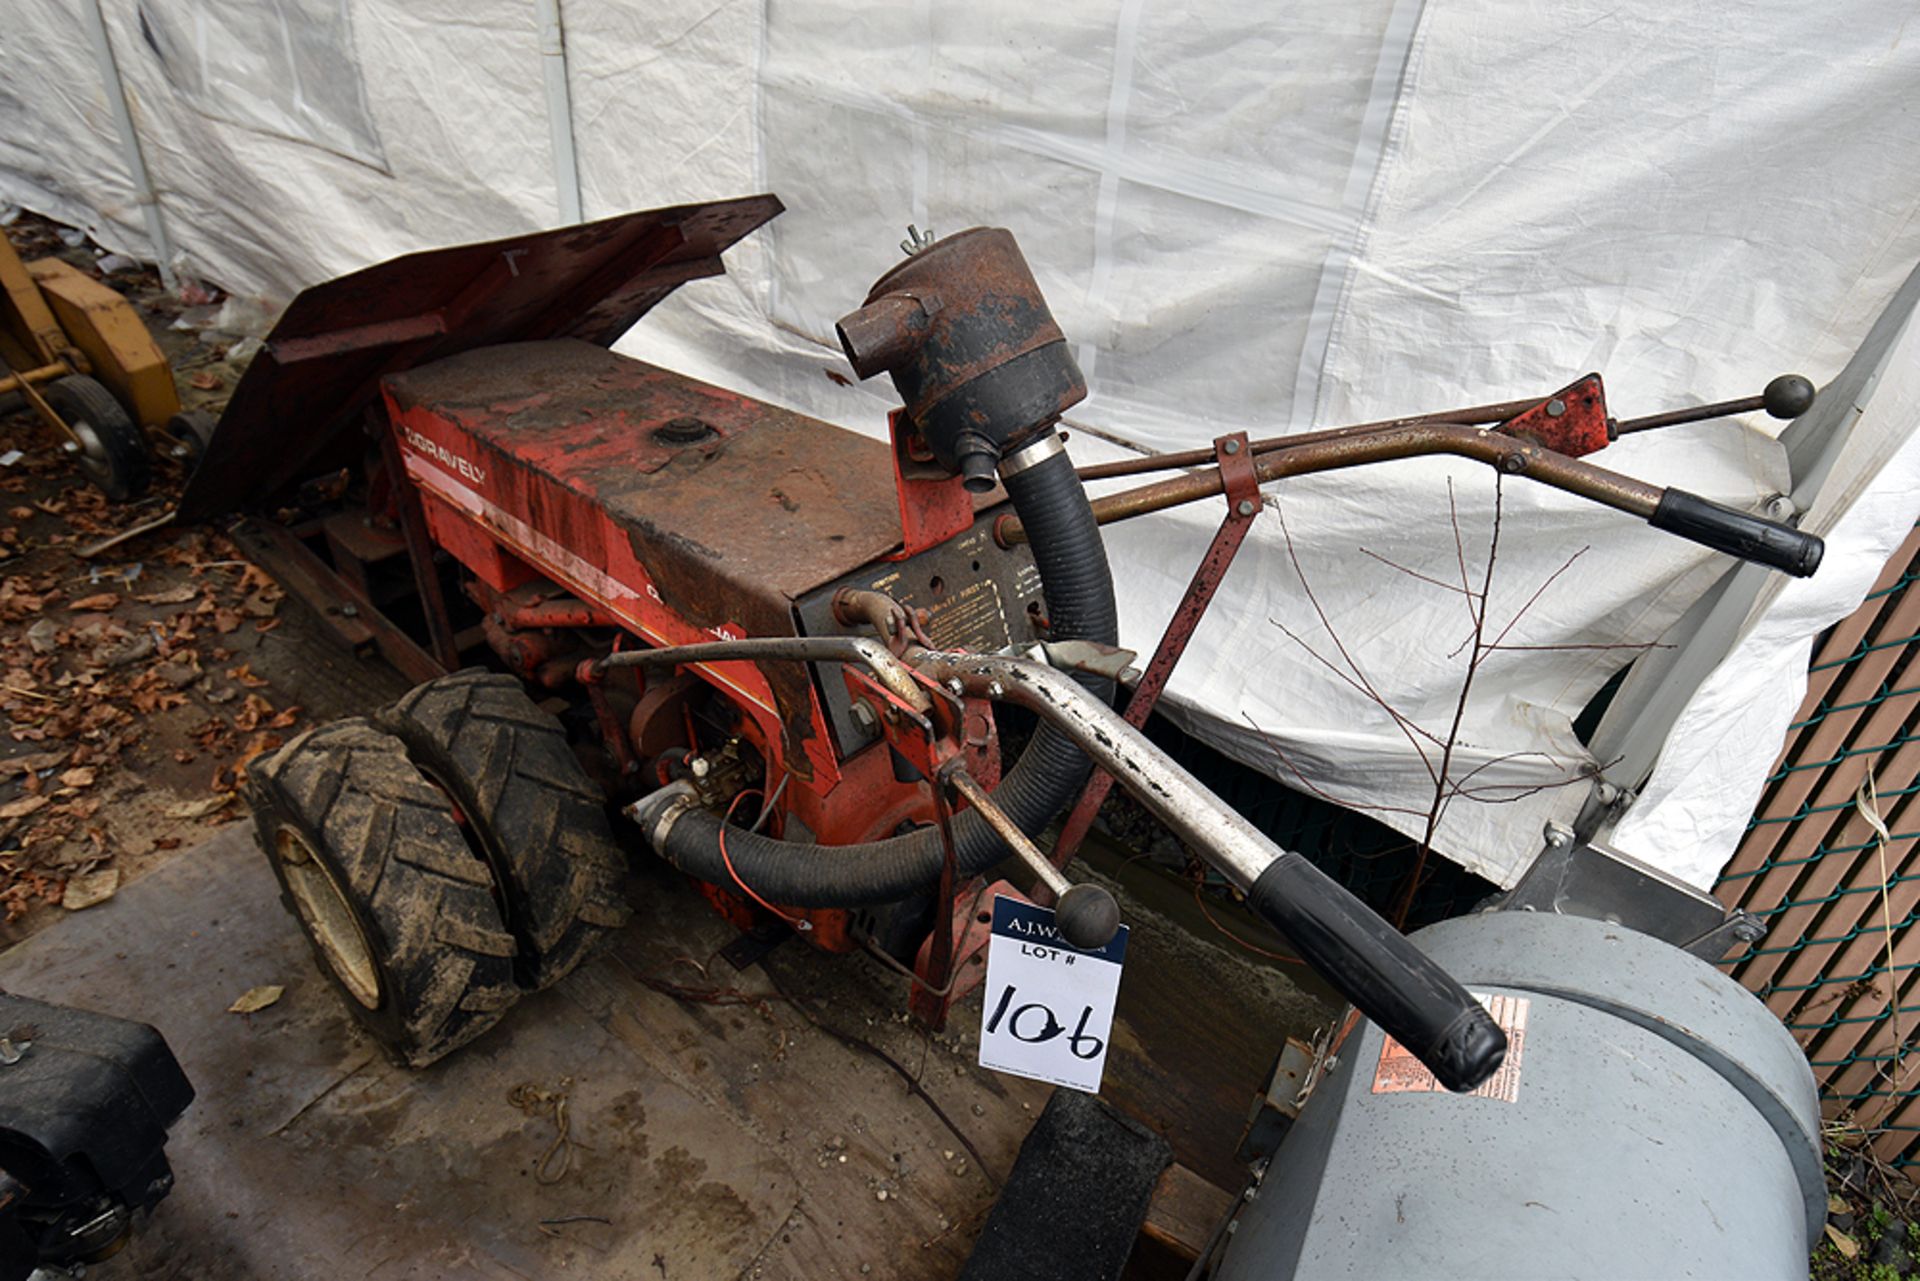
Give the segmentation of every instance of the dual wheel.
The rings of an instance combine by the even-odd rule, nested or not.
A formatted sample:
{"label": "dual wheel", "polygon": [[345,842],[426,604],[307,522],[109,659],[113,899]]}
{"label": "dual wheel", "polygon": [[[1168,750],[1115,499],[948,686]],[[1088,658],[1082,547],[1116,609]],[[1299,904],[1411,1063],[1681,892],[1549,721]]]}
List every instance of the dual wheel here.
{"label": "dual wheel", "polygon": [[602,796],[573,756],[559,723],[532,703],[517,679],[470,669],[427,682],[372,718],[351,718],[306,732],[251,769],[247,786],[260,842],[281,885],[283,903],[296,918],[349,1011],[398,1063],[420,1068],[493,1027],[522,993],[551,985],[574,968],[628,918],[619,890],[625,864],[608,827]]}

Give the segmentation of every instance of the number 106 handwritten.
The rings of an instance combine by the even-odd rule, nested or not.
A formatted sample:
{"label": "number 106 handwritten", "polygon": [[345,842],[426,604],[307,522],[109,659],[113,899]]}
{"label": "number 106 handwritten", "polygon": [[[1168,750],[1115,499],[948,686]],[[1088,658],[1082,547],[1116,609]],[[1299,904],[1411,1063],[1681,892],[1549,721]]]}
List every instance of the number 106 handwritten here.
{"label": "number 106 handwritten", "polygon": [[[1040,1002],[1030,1002],[1014,1007],[1016,985],[1009,984],[1005,988],[985,1028],[988,1034],[997,1033],[1004,1019],[1009,1035],[1022,1042],[1038,1044],[1051,1041],[1067,1033],[1067,1028],[1049,1006]],[[1106,1043],[1100,1038],[1086,1033],[1086,1026],[1094,1011],[1092,1005],[1084,1006],[1067,1044],[1072,1054],[1084,1060],[1092,1060],[1103,1052]]]}

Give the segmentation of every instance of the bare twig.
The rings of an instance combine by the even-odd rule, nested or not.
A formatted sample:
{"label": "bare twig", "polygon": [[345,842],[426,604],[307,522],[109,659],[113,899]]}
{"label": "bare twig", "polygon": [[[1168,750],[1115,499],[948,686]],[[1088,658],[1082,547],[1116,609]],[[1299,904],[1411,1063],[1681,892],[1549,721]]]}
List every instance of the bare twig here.
{"label": "bare twig", "polygon": [[[1478,667],[1484,655],[1480,647],[1484,637],[1487,599],[1496,562],[1502,518],[1503,478],[1496,473],[1492,525],[1487,561],[1477,610],[1470,601],[1469,607],[1474,616],[1473,653],[1469,659],[1444,746],[1439,769],[1440,781],[1410,873],[1393,918],[1396,925],[1403,927],[1411,908],[1439,821],[1451,799],[1447,786],[1453,753]],[[1453,515],[1457,547],[1461,548],[1460,559],[1463,589],[1471,591],[1452,488],[1449,481],[1449,505]]]}

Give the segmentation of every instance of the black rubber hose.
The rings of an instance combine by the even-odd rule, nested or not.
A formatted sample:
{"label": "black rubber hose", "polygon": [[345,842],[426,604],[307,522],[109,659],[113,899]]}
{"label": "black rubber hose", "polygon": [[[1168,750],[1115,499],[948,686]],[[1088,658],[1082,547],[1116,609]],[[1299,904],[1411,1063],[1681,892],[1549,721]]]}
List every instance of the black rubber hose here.
{"label": "black rubber hose", "polygon": [[[886,840],[842,846],[787,842],[733,827],[726,828],[726,859],[721,858],[719,816],[697,809],[677,818],[660,853],[680,869],[709,882],[728,884],[736,879],[772,902],[803,908],[843,908],[896,901],[938,879],[944,853],[938,832],[930,827]],[[1117,611],[1105,549],[1084,490],[1065,452],[1060,452],[1003,480],[1029,541],[1043,587],[1052,639],[1117,643]],[[1062,734],[1043,722],[993,795],[996,802],[1026,833],[1037,833],[1080,792],[1091,769],[1089,760]],[[978,815],[966,810],[953,823],[959,874],[970,877],[1011,853]],[[644,832],[651,834],[660,808],[672,800],[664,796],[634,813]],[[1084,674],[1075,679],[1105,702],[1113,698],[1113,682]]]}

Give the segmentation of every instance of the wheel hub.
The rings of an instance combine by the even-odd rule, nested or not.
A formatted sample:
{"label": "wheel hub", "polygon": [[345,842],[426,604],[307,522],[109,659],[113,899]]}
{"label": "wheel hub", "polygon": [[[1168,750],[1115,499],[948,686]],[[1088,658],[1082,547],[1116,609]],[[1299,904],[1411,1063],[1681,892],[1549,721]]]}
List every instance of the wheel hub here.
{"label": "wheel hub", "polygon": [[276,834],[275,850],[300,919],[331,970],[354,999],[370,1010],[378,1007],[381,997],[381,984],[371,948],[357,917],[334,877],[301,834],[290,826],[282,826]]}

